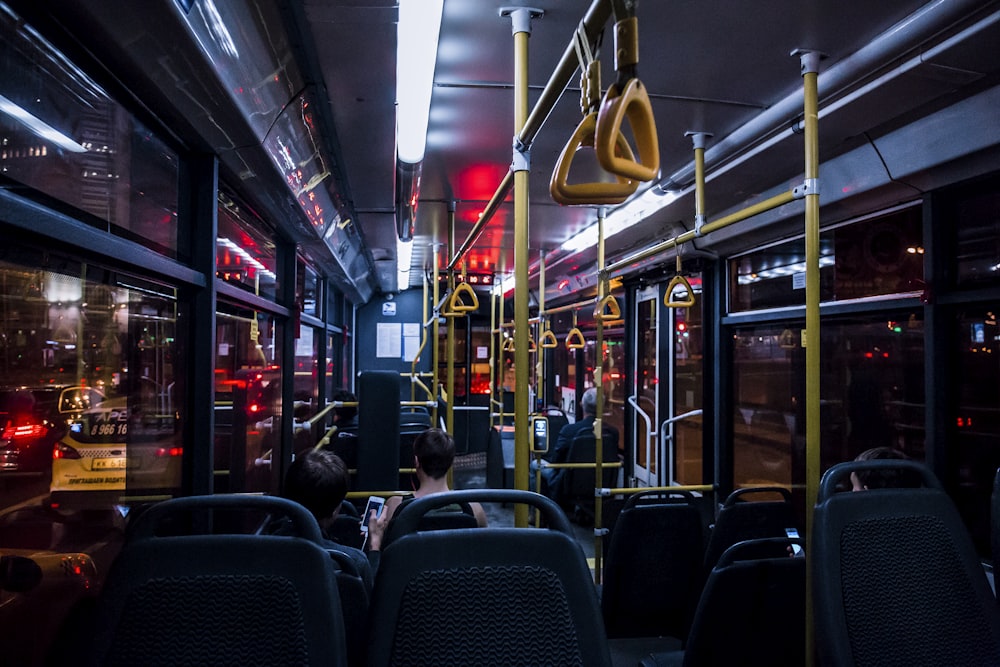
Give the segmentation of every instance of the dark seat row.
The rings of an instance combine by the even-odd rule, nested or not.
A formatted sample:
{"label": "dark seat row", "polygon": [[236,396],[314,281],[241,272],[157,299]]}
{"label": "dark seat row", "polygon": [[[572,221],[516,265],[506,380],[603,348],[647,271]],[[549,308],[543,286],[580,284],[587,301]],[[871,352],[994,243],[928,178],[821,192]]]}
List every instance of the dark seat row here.
{"label": "dark seat row", "polygon": [[[78,639],[89,648],[84,664],[192,665],[197,664],[284,665],[492,664],[611,665],[590,571],[562,511],[548,499],[535,493],[506,490],[469,490],[417,499],[401,510],[390,525],[371,601],[348,560],[325,548],[316,520],[301,506],[279,497],[223,495],[173,499],[153,506],[130,527],[125,546],[113,565],[93,617]],[[427,515],[446,505],[472,502],[526,503],[541,510],[550,530],[512,528],[424,530],[421,526]],[[286,517],[292,528],[287,535],[233,533],[236,526],[254,523],[232,519],[231,515],[249,511],[261,515]]]}

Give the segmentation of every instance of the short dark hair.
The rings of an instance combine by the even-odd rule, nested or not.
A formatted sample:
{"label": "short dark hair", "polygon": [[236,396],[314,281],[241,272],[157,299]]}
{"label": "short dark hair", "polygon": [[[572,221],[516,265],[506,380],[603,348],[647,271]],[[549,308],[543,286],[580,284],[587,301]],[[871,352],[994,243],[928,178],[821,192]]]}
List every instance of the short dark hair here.
{"label": "short dark hair", "polygon": [[453,464],[455,453],[454,442],[451,436],[443,430],[436,428],[429,428],[418,435],[415,439],[413,445],[414,454],[424,472],[434,479],[439,479],[445,475]]}
{"label": "short dark hair", "polygon": [[345,463],[339,456],[327,450],[310,450],[296,457],[289,467],[285,479],[285,497],[304,506],[320,521],[332,516],[346,496],[348,488],[348,472]]}
{"label": "short dark hair", "polygon": [[[859,470],[855,472],[860,483],[867,489],[890,488],[907,488],[921,485],[919,481],[914,479],[911,470],[889,469],[887,470]],[[882,446],[869,449],[864,451],[856,457],[854,461],[887,460],[910,460],[909,456],[899,450],[889,447]]]}
{"label": "short dark hair", "polygon": [[[339,422],[347,422],[353,420],[357,413],[357,406],[344,406],[334,408],[334,412]],[[337,389],[332,396],[332,400],[338,402],[347,402],[356,403],[357,399],[355,395],[346,389]]]}

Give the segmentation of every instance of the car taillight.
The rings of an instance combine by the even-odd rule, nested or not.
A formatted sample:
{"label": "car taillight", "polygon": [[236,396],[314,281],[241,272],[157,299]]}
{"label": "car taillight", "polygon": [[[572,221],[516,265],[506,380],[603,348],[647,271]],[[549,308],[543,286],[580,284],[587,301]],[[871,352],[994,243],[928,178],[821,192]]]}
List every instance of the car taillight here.
{"label": "car taillight", "polygon": [[42,436],[46,433],[46,428],[44,424],[30,424],[14,426],[13,423],[9,423],[0,436],[0,439],[14,439],[12,440],[37,438]]}
{"label": "car taillight", "polygon": [[183,447],[172,447],[170,448],[158,448],[156,452],[156,456],[160,458],[169,457],[175,457],[183,455]]}
{"label": "car taillight", "polygon": [[64,459],[80,459],[81,457],[78,451],[74,448],[61,442],[55,444],[53,451],[53,460]]}

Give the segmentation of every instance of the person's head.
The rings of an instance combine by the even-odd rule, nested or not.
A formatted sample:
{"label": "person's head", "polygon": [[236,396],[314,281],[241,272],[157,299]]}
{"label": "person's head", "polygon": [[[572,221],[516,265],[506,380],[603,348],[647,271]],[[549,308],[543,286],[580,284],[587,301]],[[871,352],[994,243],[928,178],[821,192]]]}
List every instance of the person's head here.
{"label": "person's head", "polygon": [[[909,479],[908,471],[892,469],[888,470],[861,470],[851,474],[852,491],[860,491],[881,488],[895,488],[912,486]],[[864,451],[856,457],[854,461],[887,460],[910,460],[907,455],[900,451],[889,447],[876,447]]]}
{"label": "person's head", "polygon": [[585,391],[581,399],[581,406],[584,416],[596,416],[597,410],[597,391],[595,387],[591,387]]}
{"label": "person's head", "polygon": [[[334,407],[334,421],[337,423],[347,423],[354,419],[357,413],[357,408],[353,406]],[[332,400],[336,402],[357,402],[356,396],[345,389],[338,389],[333,393]]]}
{"label": "person's head", "polygon": [[445,476],[453,464],[455,453],[454,442],[451,436],[439,428],[429,428],[418,435],[415,439],[413,445],[413,452],[419,469],[432,479],[439,479]]}
{"label": "person's head", "polygon": [[291,463],[286,474],[284,496],[304,506],[320,521],[335,515],[346,495],[348,488],[348,470],[342,458],[327,450],[309,450],[300,455]]}

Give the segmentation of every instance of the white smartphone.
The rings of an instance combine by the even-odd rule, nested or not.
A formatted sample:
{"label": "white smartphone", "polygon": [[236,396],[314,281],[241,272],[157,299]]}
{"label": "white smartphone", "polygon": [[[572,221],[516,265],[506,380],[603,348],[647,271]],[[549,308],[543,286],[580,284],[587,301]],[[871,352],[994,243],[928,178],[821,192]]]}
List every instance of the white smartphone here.
{"label": "white smartphone", "polygon": [[366,534],[368,531],[368,526],[372,510],[376,511],[376,519],[380,516],[385,502],[384,498],[376,496],[369,496],[362,518],[360,530]]}
{"label": "white smartphone", "polygon": [[[794,539],[799,539],[799,534],[796,528],[786,528],[785,530],[787,538]],[[791,543],[792,552],[793,556],[801,556],[803,552],[801,545],[797,543]]]}

